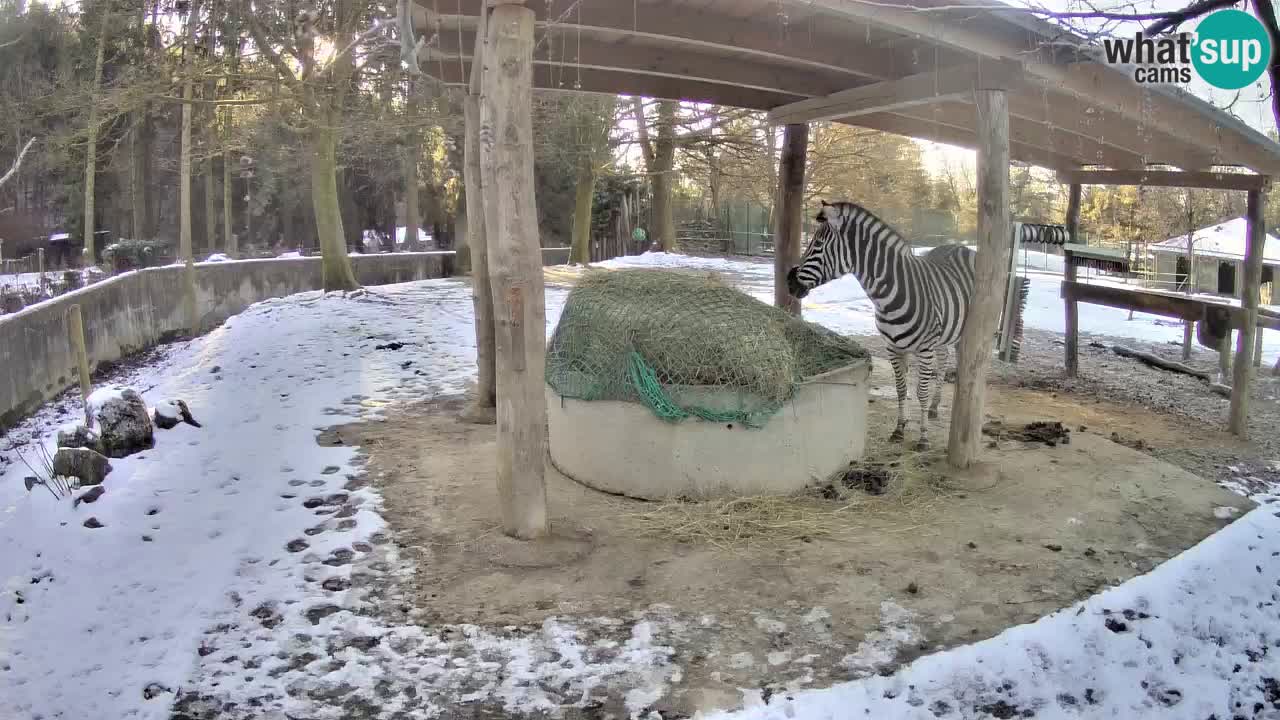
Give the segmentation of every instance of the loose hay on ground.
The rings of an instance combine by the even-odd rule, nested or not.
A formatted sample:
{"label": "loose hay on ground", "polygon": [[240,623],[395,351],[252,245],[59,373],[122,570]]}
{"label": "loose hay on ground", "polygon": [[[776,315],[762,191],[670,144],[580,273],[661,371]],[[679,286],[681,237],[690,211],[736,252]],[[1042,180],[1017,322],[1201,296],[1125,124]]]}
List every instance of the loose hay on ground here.
{"label": "loose hay on ground", "polygon": [[[618,505],[616,509],[620,521],[646,537],[660,537],[684,543],[705,544],[724,549],[739,549],[752,545],[780,545],[823,538],[839,539],[843,534],[859,531],[871,519],[888,532],[908,532],[919,528],[928,516],[936,516],[936,507],[953,496],[943,477],[929,465],[927,455],[908,453],[902,455],[858,462],[826,481],[797,494],[748,496],[697,501],[682,499],[656,503]],[[858,476],[877,476],[885,479],[879,493],[869,493],[848,478]]]}

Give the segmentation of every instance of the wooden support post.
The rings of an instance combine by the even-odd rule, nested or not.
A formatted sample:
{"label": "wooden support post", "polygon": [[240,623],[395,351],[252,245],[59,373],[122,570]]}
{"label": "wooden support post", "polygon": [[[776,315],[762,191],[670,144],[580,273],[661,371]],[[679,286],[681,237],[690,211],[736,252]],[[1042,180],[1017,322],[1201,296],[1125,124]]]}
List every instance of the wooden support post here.
{"label": "wooden support post", "polygon": [[[482,60],[472,62],[470,84],[464,102],[464,177],[467,220],[466,226],[477,349],[477,382],[474,399],[462,418],[468,422],[493,424],[496,402],[495,362],[494,296],[492,292],[485,219],[485,198],[481,165],[480,133]],[[484,56],[485,26],[483,18],[476,35],[474,57],[478,59]]]}
{"label": "wooden support post", "polygon": [[1259,295],[1263,265],[1264,245],[1266,241],[1266,230],[1264,213],[1265,197],[1263,190],[1252,190],[1248,192],[1247,209],[1247,224],[1248,230],[1245,257],[1243,268],[1243,285],[1241,294],[1243,321],[1239,332],[1230,406],[1229,431],[1240,438],[1247,437],[1248,404],[1253,372],[1252,358],[1256,333],[1258,333]]}
{"label": "wooden support post", "polygon": [[803,205],[809,131],[808,123],[797,123],[785,125],[783,144],[778,176],[778,211],[775,226],[774,256],[775,264],[775,305],[797,316],[801,315],[801,301],[790,294],[787,285],[787,274],[800,260],[802,249],[803,215]]}
{"label": "wooden support post", "polygon": [[80,304],[74,304],[68,310],[67,322],[69,337],[77,363],[85,417],[85,428],[93,428],[93,421],[88,403],[88,399],[91,392],[91,381],[81,308]]}
{"label": "wooden support post", "polygon": [[1260,368],[1262,364],[1263,350],[1264,330],[1258,327],[1254,345],[1253,366],[1255,368]]}
{"label": "wooden support post", "polygon": [[966,469],[978,460],[981,443],[987,371],[990,365],[993,337],[1003,300],[1001,275],[1007,270],[1010,232],[1009,211],[1009,121],[1007,92],[999,89],[983,89],[976,92],[977,126],[977,181],[978,199],[976,281],[966,320],[957,351],[957,376],[949,438],[948,461],[956,469]]}
{"label": "wooden support post", "polygon": [[487,249],[495,312],[497,451],[498,488],[504,533],[524,540],[546,536],[548,527],[544,474],[547,443],[545,384],[545,305],[534,187],[531,93],[535,13],[522,5],[502,4],[493,8],[488,19],[480,107],[480,141]]}
{"label": "wooden support post", "polygon": [[46,287],[46,278],[45,249],[42,247],[37,249],[38,279],[38,286],[42,296]]}
{"label": "wooden support post", "polygon": [[1232,334],[1229,326],[1227,330],[1222,338],[1218,348],[1219,370],[1219,377],[1218,382],[1225,385],[1232,384]]}
{"label": "wooden support post", "polygon": [[[1079,338],[1078,317],[1078,303],[1074,295],[1064,296],[1065,317],[1065,377],[1074,378],[1078,373],[1078,342]],[[1070,243],[1078,245],[1079,217],[1081,205],[1082,185],[1072,183],[1069,187],[1069,195],[1065,223]],[[1064,282],[1076,283],[1076,268],[1072,251],[1064,250]]]}

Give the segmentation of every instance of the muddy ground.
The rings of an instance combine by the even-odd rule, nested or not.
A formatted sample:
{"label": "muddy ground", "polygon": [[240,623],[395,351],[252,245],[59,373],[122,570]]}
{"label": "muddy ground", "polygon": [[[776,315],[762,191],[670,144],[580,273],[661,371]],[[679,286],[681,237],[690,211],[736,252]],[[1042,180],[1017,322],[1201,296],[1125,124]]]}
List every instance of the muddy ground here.
{"label": "muddy ground", "polygon": [[[654,707],[676,717],[741,704],[743,688],[767,695],[889,671],[919,655],[993,636],[1013,625],[1028,622],[1152,568],[1230,521],[1226,507],[1244,510],[1248,502],[1151,455],[1147,448],[1185,445],[1186,422],[1150,410],[1022,387],[993,386],[987,415],[1011,425],[1040,420],[1061,421],[1071,432],[1067,445],[998,441],[979,470],[961,478],[944,473],[940,451],[924,457],[922,473],[890,481],[923,483],[921,493],[849,513],[837,533],[786,541],[761,538],[743,545],[656,536],[642,514],[655,505],[597,493],[547,470],[554,538],[531,546],[501,536],[493,483],[494,429],[457,422],[461,399],[425,403],[399,413],[393,421],[348,425],[339,431],[344,442],[365,448],[369,477],[380,487],[395,540],[417,571],[395,594],[411,599],[425,625],[471,623],[492,627],[537,625],[547,618],[627,618],[657,608],[676,630],[668,639],[683,676]],[[874,460],[903,452],[880,441],[893,426],[892,374],[883,360],[877,360],[869,425]],[[819,513],[860,498],[842,495],[802,499]],[[949,386],[935,439],[944,439]],[[621,707],[620,691],[606,701]]]}

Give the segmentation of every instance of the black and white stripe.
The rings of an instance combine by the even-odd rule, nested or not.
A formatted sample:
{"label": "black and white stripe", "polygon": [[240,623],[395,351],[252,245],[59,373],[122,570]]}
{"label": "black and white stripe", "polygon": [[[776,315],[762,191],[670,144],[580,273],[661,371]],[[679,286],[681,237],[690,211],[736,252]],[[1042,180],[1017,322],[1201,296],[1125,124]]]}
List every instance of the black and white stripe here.
{"label": "black and white stripe", "polygon": [[943,383],[934,383],[946,361],[950,347],[958,342],[974,286],[975,251],[960,245],[943,245],[917,257],[901,235],[863,207],[850,202],[824,203],[810,244],[800,264],[787,274],[790,293],[800,299],[814,288],[852,272],[876,307],[876,326],[889,343],[898,399],[898,419],[890,440],[902,441],[907,423],[905,412],[908,360],[913,354],[917,359],[917,398],[920,404],[921,430],[919,446],[928,446],[928,418],[936,418]]}

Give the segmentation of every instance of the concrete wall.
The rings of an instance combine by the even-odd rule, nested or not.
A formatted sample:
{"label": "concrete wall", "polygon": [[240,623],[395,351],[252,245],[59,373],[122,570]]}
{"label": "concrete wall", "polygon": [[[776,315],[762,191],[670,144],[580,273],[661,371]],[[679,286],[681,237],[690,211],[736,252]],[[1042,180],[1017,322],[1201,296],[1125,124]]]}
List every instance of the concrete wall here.
{"label": "concrete wall", "polygon": [[[90,364],[94,367],[155,345],[185,331],[182,309],[182,267],[171,266],[126,273],[0,318],[0,430],[6,429],[40,405],[78,381],[66,323],[67,308],[80,303]],[[255,302],[321,288],[321,259],[315,257],[196,264],[197,306],[202,331],[211,329]],[[373,286],[452,276],[454,251],[437,252],[360,255],[351,258],[356,277],[362,285]],[[547,249],[543,264],[558,264],[567,260],[567,249]]]}
{"label": "concrete wall", "polygon": [[[642,404],[607,400],[586,401],[561,397],[546,385],[550,457],[557,470],[582,484],[610,493],[651,500],[680,497],[701,498],[791,493],[827,479],[863,456],[866,440],[870,362],[865,360],[807,381],[761,429],[689,419],[677,424],[664,421]],[[732,405],[732,394],[717,390],[714,394]],[[709,396],[694,403],[716,407]]]}

